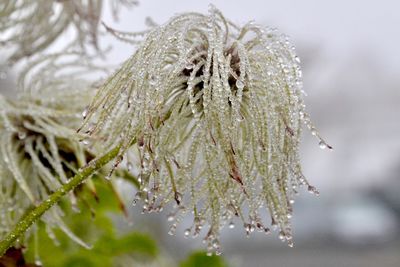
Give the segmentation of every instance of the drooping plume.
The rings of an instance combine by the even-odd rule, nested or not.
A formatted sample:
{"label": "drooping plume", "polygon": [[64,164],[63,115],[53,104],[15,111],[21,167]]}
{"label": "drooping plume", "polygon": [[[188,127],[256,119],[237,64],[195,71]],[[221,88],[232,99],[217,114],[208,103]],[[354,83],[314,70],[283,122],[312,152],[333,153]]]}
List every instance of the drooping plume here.
{"label": "drooping plume", "polygon": [[[218,10],[211,6],[208,15],[193,13],[185,13],[172,18],[169,22],[150,31],[135,53],[101,87],[88,109],[87,117],[83,127],[95,141],[100,139],[106,147],[121,145],[121,151],[115,163],[116,167],[128,151],[128,164],[134,166],[142,186],[134,201],[143,201],[143,212],[160,211],[170,203],[175,203],[175,208],[168,217],[172,224],[170,234],[174,233],[178,224],[186,214],[194,214],[193,224],[184,231],[185,236],[198,236],[203,228],[209,251],[220,252],[219,238],[220,230],[227,224],[232,227],[239,222],[248,234],[256,230],[269,233],[269,224],[279,229],[279,237],[292,246],[292,232],[290,222],[294,197],[300,187],[305,185],[311,193],[318,194],[317,190],[309,184],[302,174],[299,156],[299,147],[302,125],[306,125],[322,144],[331,149],[318,134],[306,113],[302,95],[302,76],[299,59],[288,37],[270,28],[266,28],[251,22],[240,27],[227,20]],[[125,33],[126,40],[136,37]]]}

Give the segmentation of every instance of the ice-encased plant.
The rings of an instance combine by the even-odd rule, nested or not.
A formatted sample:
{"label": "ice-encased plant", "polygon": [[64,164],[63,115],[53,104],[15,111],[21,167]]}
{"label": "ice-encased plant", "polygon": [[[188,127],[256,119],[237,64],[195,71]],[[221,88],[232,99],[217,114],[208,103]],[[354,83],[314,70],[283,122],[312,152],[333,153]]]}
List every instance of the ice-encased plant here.
{"label": "ice-encased plant", "polygon": [[[193,224],[183,232],[185,236],[197,236],[206,227],[205,238],[209,252],[220,252],[219,235],[223,226],[227,224],[233,229],[235,221],[240,221],[248,235],[255,230],[270,233],[269,224],[279,229],[279,238],[292,246],[292,231],[290,221],[294,196],[301,186],[306,186],[311,193],[318,194],[317,190],[307,182],[301,171],[299,156],[300,135],[303,123],[319,140],[321,148],[330,147],[319,135],[306,112],[302,96],[302,76],[299,59],[287,37],[270,28],[266,28],[251,22],[240,27],[227,20],[218,10],[211,6],[208,15],[193,13],[185,13],[172,18],[169,22],[150,31],[135,53],[101,87],[87,111],[84,128],[95,141],[100,139],[106,147],[119,145],[120,149],[114,167],[119,164],[128,150],[128,164],[136,170],[141,187],[134,201],[143,200],[143,212],[160,211],[171,202],[175,202],[175,209],[167,218],[173,223],[170,230],[172,235],[185,214],[194,213]],[[265,210],[269,213],[270,219],[266,218]],[[124,33],[124,38],[129,38],[129,34]]]}
{"label": "ice-encased plant", "polygon": [[[80,77],[102,69],[85,63],[85,56],[67,51],[61,54],[42,55],[39,60],[32,62],[22,71],[18,86],[19,91],[17,99],[7,99],[0,94],[0,239],[4,238],[28,212],[36,207],[62,186],[69,183],[70,178],[97,155],[95,148],[89,145],[76,134],[76,130],[81,123],[81,113],[94,95],[95,89],[93,83]],[[45,214],[42,218],[50,237],[54,238],[53,227],[59,228],[74,240],[83,246],[88,247],[68,227],[64,222],[63,217],[67,211],[60,206],[56,205]],[[76,192],[72,191],[67,196],[74,208],[80,196]],[[84,185],[97,197],[94,185],[90,178]],[[20,239],[20,244],[25,244],[27,234],[24,239]]]}
{"label": "ice-encased plant", "polygon": [[[94,47],[98,46],[98,39],[100,19],[105,0],[8,0],[0,2],[0,46],[4,45],[12,49],[13,53],[10,59],[11,62],[20,60],[22,58],[31,56],[43,50],[56,41],[57,38],[68,29],[72,27],[75,32],[77,41],[83,46],[87,43],[91,43]],[[131,6],[139,3],[135,0],[109,0],[114,17],[116,17],[120,5]]]}

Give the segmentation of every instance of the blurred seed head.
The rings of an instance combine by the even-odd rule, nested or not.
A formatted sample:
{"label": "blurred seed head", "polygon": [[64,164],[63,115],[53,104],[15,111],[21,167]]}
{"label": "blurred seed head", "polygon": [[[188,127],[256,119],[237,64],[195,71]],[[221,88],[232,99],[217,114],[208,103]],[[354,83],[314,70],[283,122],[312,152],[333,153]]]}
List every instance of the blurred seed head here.
{"label": "blurred seed head", "polygon": [[[9,62],[15,62],[23,58],[31,56],[45,49],[55,42],[65,31],[71,28],[76,35],[77,42],[83,47],[89,43],[94,47],[98,48],[99,25],[105,1],[101,0],[88,1],[82,0],[60,0],[56,1],[40,0],[9,0],[0,2],[0,31],[1,35],[0,40],[0,44],[11,48],[13,52]],[[131,6],[139,4],[136,0],[110,0],[110,6],[115,19],[116,19],[120,5]]]}
{"label": "blurred seed head", "polygon": [[[94,95],[95,89],[91,81],[83,79],[80,75],[87,75],[93,72],[102,71],[100,67],[93,67],[81,54],[66,51],[61,54],[43,55],[40,59],[30,63],[27,68],[22,71],[18,81],[19,92],[16,100],[10,100],[0,95],[0,238],[7,234],[26,213],[45,199],[64,184],[92,159],[96,156],[96,150],[94,146],[80,139],[83,137],[76,134],[76,130],[81,123],[81,113]],[[42,218],[46,225],[49,236],[55,239],[52,228],[58,227],[74,240],[83,246],[89,247],[70,231],[67,225],[63,222],[64,210],[61,206],[55,206],[46,213]],[[76,191],[67,195],[72,207],[76,209],[79,196]],[[96,190],[90,180],[81,187],[86,187],[96,196]]]}

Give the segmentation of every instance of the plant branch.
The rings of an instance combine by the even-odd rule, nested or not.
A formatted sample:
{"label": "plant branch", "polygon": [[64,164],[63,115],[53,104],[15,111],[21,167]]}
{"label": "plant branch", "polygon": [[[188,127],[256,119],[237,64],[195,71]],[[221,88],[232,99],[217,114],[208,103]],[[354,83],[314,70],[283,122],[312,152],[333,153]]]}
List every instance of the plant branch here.
{"label": "plant branch", "polygon": [[99,158],[92,161],[66,183],[49,196],[49,198],[41,203],[36,207],[25,215],[17,224],[13,230],[2,240],[0,242],[0,257],[4,255],[8,248],[12,246],[14,242],[24,234],[32,224],[36,222],[42,215],[54,205],[59,202],[64,195],[71,191],[76,187],[83,182],[88,178],[94,173],[100,169],[117,156],[121,146],[118,146],[113,149],[103,156]]}

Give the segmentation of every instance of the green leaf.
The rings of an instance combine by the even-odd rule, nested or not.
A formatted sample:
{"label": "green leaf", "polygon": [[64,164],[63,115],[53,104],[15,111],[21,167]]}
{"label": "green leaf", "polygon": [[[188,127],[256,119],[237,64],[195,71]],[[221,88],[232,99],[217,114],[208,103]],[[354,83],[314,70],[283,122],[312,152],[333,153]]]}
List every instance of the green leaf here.
{"label": "green leaf", "polygon": [[198,251],[200,252],[195,252],[188,257],[185,261],[181,262],[180,267],[229,267],[221,256],[211,255],[213,256],[207,256],[205,252]]}

